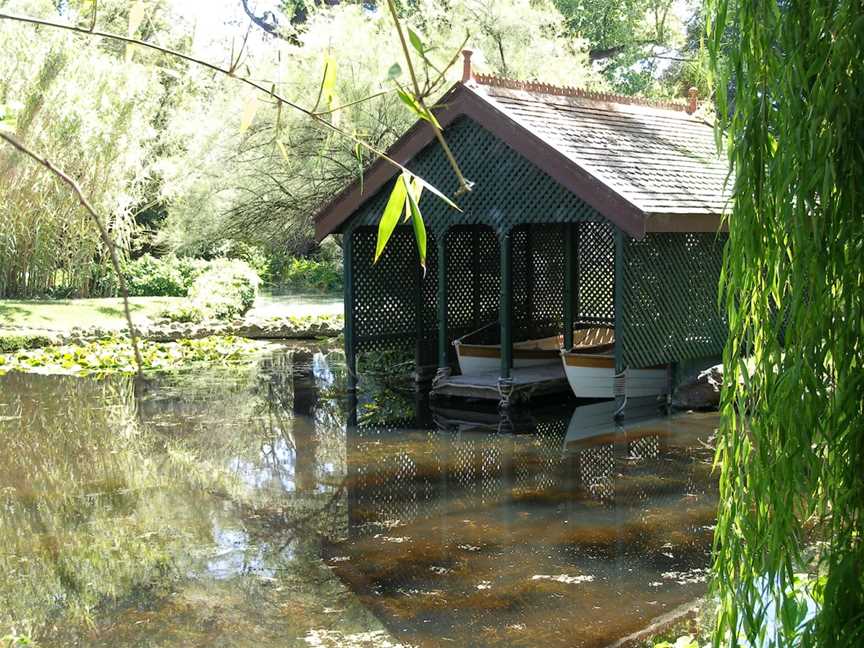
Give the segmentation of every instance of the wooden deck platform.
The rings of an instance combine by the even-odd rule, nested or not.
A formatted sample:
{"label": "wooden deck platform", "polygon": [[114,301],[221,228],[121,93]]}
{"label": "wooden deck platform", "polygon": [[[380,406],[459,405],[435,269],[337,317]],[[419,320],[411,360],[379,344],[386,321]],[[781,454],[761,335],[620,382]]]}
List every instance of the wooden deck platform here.
{"label": "wooden deck platform", "polygon": [[[561,363],[511,370],[512,386],[509,401],[512,404],[525,402],[533,398],[550,395],[570,393],[570,388]],[[430,393],[432,397],[445,397],[501,401],[498,383],[500,375],[498,371],[467,376],[461,375],[448,377],[435,383]]]}

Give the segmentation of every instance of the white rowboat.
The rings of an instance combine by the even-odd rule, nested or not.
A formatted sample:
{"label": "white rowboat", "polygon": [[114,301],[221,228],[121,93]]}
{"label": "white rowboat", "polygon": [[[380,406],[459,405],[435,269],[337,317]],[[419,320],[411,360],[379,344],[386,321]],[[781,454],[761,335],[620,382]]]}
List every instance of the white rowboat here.
{"label": "white rowboat", "polygon": [[[566,376],[574,395],[579,398],[613,398],[615,394],[615,368],[614,355],[607,353],[592,353],[577,349],[569,352],[562,351],[561,356]],[[634,398],[659,395],[668,392],[668,375],[665,367],[653,367],[644,369],[627,369],[623,377],[624,381],[623,392],[628,398]]]}
{"label": "white rowboat", "polygon": [[[553,364],[560,362],[561,347],[563,346],[563,335],[529,340],[514,343],[512,347],[513,368],[521,368]],[[501,344],[472,344],[463,342],[463,338],[453,342],[457,354],[461,375],[473,375],[498,371],[501,363]],[[607,327],[593,327],[593,328],[574,330],[574,348],[584,351],[592,351],[608,350],[614,342],[614,329]]]}

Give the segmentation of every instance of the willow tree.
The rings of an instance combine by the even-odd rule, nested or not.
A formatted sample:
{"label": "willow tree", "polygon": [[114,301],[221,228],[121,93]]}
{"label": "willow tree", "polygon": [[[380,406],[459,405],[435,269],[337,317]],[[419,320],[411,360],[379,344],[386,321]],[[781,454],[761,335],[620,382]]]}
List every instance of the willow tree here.
{"label": "willow tree", "polygon": [[[721,504],[715,542],[714,582],[720,605],[715,645],[864,646],[864,347],[864,13],[860,0],[804,1],[752,0],[738,2],[710,1],[709,41],[717,80],[719,114],[734,171],[734,191],[722,291],[731,329],[724,360],[727,371],[718,459],[722,467]],[[721,47],[725,27],[735,21],[740,39],[728,51]],[[817,604],[808,614],[801,600],[809,598]]]}

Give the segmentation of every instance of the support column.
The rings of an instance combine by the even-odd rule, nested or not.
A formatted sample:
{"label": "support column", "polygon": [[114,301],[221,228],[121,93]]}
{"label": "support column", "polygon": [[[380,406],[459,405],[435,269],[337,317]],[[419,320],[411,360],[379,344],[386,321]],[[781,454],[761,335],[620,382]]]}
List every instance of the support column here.
{"label": "support column", "polygon": [[626,369],[623,356],[624,332],[624,284],[625,254],[624,235],[623,231],[616,227],[615,232],[615,249],[614,268],[615,272],[614,301],[615,340],[614,345],[615,375],[615,397],[619,407],[616,412],[616,417],[622,415],[626,401],[625,388],[626,390],[625,373]]}
{"label": "support column", "polygon": [[512,245],[511,232],[507,231],[499,235],[500,253],[500,287],[499,310],[501,353],[501,368],[500,379],[507,380],[511,379],[512,356]]}
{"label": "support column", "polygon": [[564,226],[564,246],[565,266],[564,289],[564,311],[563,315],[564,323],[564,349],[568,351],[572,349],[573,343],[574,301],[575,297],[574,288],[576,281],[576,252],[574,244],[574,225],[569,223]]}
{"label": "support column", "polygon": [[446,245],[447,231],[443,230],[437,240],[437,309],[438,331],[438,367],[440,375],[442,369],[449,369],[448,352],[448,312],[447,303],[448,263]]}
{"label": "support column", "polygon": [[356,341],[355,337],[353,267],[354,260],[353,243],[353,230],[348,229],[343,236],[343,270],[344,292],[344,339],[349,392],[355,391],[357,385],[356,362]]}

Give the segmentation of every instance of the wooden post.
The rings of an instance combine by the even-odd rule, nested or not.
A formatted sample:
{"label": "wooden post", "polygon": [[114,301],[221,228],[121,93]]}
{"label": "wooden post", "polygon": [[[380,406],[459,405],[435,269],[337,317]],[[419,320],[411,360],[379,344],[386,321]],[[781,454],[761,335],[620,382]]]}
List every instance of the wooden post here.
{"label": "wooden post", "polygon": [[507,379],[511,378],[512,356],[512,248],[511,231],[499,234],[500,254],[500,288],[499,309],[501,353],[501,368],[500,379]]}
{"label": "wooden post", "polygon": [[347,372],[348,370],[348,388],[349,392],[356,390],[357,383],[356,366],[356,347],[354,321],[353,248],[353,230],[349,229],[343,234],[343,270],[344,292],[344,338]]}
{"label": "wooden post", "polygon": [[573,343],[574,301],[574,285],[576,281],[575,275],[576,271],[574,243],[574,232],[575,226],[569,223],[564,226],[564,246],[565,266],[564,289],[564,349],[568,351],[572,349]]}
{"label": "wooden post", "polygon": [[448,347],[449,343],[448,336],[447,307],[448,275],[446,246],[447,230],[441,232],[437,242],[437,288],[438,330],[438,369],[448,368],[449,364],[448,355]]}

